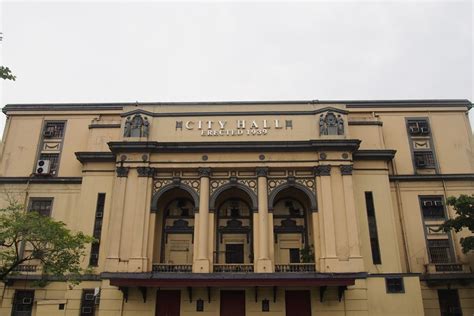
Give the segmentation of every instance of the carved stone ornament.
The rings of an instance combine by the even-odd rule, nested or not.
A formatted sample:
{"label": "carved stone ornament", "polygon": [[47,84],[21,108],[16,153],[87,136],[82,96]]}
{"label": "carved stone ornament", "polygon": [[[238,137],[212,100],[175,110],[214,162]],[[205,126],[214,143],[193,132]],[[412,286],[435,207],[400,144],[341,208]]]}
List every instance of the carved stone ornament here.
{"label": "carved stone ornament", "polygon": [[353,165],[341,165],[340,167],[341,175],[352,175],[353,167]]}
{"label": "carved stone ornament", "polygon": [[268,174],[268,168],[264,167],[259,167],[261,168],[256,168],[256,171],[257,177],[266,177]]}
{"label": "carved stone ornament", "polygon": [[325,114],[321,114],[319,120],[319,129],[320,135],[344,135],[344,120],[342,116],[343,115],[338,114],[337,116],[332,112],[328,112]]}
{"label": "carved stone ornament", "polygon": [[155,170],[154,168],[150,167],[137,167],[137,172],[139,177],[153,177]]}
{"label": "carved stone ornament", "polygon": [[210,177],[211,173],[211,169],[209,168],[198,168],[198,171],[199,177]]}
{"label": "carved stone ornament", "polygon": [[128,177],[129,169],[129,167],[126,167],[120,166],[116,168],[117,177]]}
{"label": "carved stone ornament", "polygon": [[132,117],[130,116],[126,119],[124,127],[124,137],[147,137],[149,136],[149,132],[150,124],[147,117],[143,117],[143,116],[139,114],[136,114]]}
{"label": "carved stone ornament", "polygon": [[315,167],[314,172],[316,177],[317,176],[330,176],[331,166],[329,165],[322,165]]}

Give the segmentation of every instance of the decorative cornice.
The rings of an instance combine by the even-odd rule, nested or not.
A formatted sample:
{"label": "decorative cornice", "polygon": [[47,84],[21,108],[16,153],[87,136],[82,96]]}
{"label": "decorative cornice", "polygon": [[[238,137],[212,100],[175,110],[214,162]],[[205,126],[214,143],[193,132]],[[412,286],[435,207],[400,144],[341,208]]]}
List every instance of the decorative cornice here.
{"label": "decorative cornice", "polygon": [[343,151],[352,152],[358,149],[361,141],[356,139],[327,139],[319,140],[299,141],[255,141],[245,142],[241,141],[237,142],[141,142],[109,142],[108,144],[111,151],[115,153],[130,152],[158,152],[162,153],[205,152],[262,152],[311,152],[324,150],[327,151]]}
{"label": "decorative cornice", "polygon": [[82,177],[61,177],[39,176],[36,177],[0,177],[0,184],[23,184],[27,183],[42,184],[82,184]]}
{"label": "decorative cornice", "polygon": [[137,172],[139,177],[153,177],[155,172],[155,168],[149,167],[137,167]]}
{"label": "decorative cornice", "polygon": [[[243,101],[195,102],[144,102],[102,103],[57,103],[35,104],[7,104],[1,111],[6,114],[11,111],[36,111],[40,112],[49,111],[86,111],[109,110],[122,110],[127,106],[137,106],[141,107],[162,105],[173,106],[228,106],[251,105],[266,105],[270,106],[275,105],[293,105],[297,104],[306,105],[319,105],[344,104],[348,108],[396,108],[445,107],[463,107],[469,110],[472,106],[470,101],[466,99],[433,99],[429,100],[372,100],[368,101],[364,100],[293,100],[271,101]],[[182,116],[189,116],[189,113],[173,113]],[[298,114],[297,111],[288,111],[286,112]],[[203,116],[203,112],[196,112],[196,114]],[[277,114],[284,114],[283,112],[273,111]],[[308,113],[313,111],[304,111]],[[214,115],[218,114],[214,111]],[[248,115],[250,113],[244,112]]]}
{"label": "decorative cornice", "polygon": [[426,175],[390,175],[389,178],[390,181],[442,181],[446,180],[455,181],[474,181],[474,173],[466,173],[464,174],[442,174],[432,175],[434,174]]}
{"label": "decorative cornice", "polygon": [[211,173],[211,169],[206,167],[207,168],[198,168],[198,173],[199,177],[210,177]]}
{"label": "decorative cornice", "polygon": [[353,167],[353,165],[340,165],[341,176],[342,175],[352,175]]}
{"label": "decorative cornice", "polygon": [[267,177],[268,175],[268,168],[266,167],[260,167],[256,168],[256,173],[257,177]]}
{"label": "decorative cornice", "polygon": [[117,177],[128,177],[129,169],[129,167],[118,166],[116,169]]}
{"label": "decorative cornice", "polygon": [[81,163],[90,162],[115,162],[115,154],[110,152],[75,152],[76,157]]}
{"label": "decorative cornice", "polygon": [[321,165],[316,167],[315,166],[314,172],[316,176],[330,176],[331,169],[331,165]]}
{"label": "decorative cornice", "polygon": [[377,160],[390,161],[395,157],[396,151],[397,150],[384,149],[380,149],[382,150],[358,150],[353,153],[353,159],[356,160]]}

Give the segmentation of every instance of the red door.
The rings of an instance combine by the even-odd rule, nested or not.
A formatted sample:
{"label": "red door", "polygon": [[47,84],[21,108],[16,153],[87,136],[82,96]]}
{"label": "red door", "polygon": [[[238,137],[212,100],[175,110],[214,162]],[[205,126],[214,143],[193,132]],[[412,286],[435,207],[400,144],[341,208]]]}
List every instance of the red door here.
{"label": "red door", "polygon": [[221,291],[220,308],[220,316],[245,316],[245,291]]}
{"label": "red door", "polygon": [[156,316],[180,316],[180,291],[167,291],[157,290],[156,312]]}
{"label": "red door", "polygon": [[310,291],[285,291],[286,316],[311,316],[311,304]]}

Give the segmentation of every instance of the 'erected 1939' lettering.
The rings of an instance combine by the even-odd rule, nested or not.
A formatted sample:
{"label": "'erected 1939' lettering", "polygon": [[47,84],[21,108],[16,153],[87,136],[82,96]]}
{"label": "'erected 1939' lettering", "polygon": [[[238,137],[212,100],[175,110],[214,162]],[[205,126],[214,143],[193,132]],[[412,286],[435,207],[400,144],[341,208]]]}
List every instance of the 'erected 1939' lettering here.
{"label": "'erected 1939' lettering", "polygon": [[214,121],[212,120],[182,121],[176,121],[176,130],[199,130],[201,136],[239,136],[246,135],[250,136],[267,135],[271,129],[293,129],[292,120],[285,120],[284,122],[278,119],[274,120],[265,120],[234,120],[236,121],[218,120]]}

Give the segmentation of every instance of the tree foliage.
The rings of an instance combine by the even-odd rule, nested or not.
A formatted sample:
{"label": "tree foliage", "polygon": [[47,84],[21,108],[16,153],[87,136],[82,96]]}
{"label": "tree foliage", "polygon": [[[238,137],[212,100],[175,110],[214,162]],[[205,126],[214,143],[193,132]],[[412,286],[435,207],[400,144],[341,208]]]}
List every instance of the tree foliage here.
{"label": "tree foliage", "polygon": [[15,77],[9,68],[4,66],[0,66],[0,78],[6,80],[11,80],[15,81],[16,79],[16,75]]}
{"label": "tree foliage", "polygon": [[[474,231],[474,195],[470,196],[466,195],[460,195],[458,198],[454,197],[449,197],[447,201],[448,205],[451,205],[455,209],[457,216],[456,218],[446,220],[440,228],[446,232],[452,230],[458,232],[465,228],[469,229],[472,234]],[[461,238],[460,242],[464,253],[474,250],[474,236],[470,236]]]}
{"label": "tree foliage", "polygon": [[4,209],[0,209],[0,281],[5,282],[9,275],[13,274],[20,264],[35,264],[39,263],[42,269],[43,276],[51,275],[67,278],[70,276],[79,275],[82,271],[80,266],[81,258],[85,253],[85,245],[93,241],[93,238],[85,235],[82,232],[74,233],[67,228],[64,223],[56,221],[48,217],[33,211],[27,212],[21,204],[11,202],[8,207]]}

